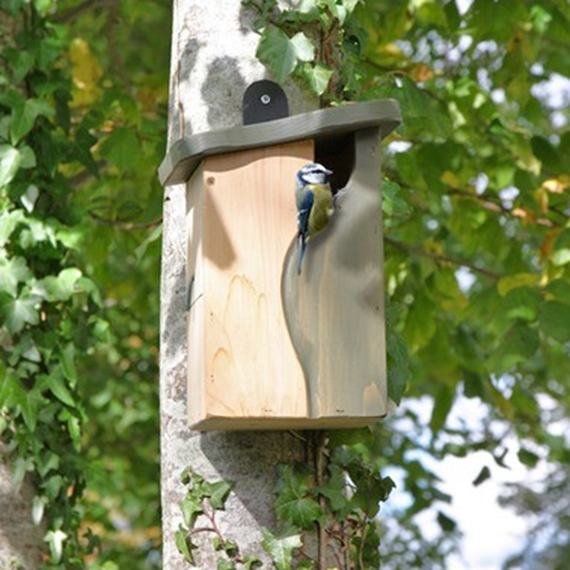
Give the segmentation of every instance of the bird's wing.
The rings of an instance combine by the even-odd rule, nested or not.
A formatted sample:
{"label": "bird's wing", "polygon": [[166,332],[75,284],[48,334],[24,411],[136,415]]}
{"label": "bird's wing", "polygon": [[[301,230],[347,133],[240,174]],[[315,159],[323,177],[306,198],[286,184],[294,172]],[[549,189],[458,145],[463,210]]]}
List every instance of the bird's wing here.
{"label": "bird's wing", "polygon": [[305,192],[300,205],[298,213],[298,229],[300,235],[306,238],[308,233],[309,225],[309,220],[311,212],[314,202],[314,194],[309,188]]}

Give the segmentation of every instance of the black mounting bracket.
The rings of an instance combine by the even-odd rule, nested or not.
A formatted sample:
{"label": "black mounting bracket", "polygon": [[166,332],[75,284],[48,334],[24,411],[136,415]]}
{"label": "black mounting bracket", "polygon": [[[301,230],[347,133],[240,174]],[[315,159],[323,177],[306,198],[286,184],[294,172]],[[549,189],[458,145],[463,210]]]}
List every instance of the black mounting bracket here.
{"label": "black mounting bracket", "polygon": [[247,125],[269,121],[289,117],[289,112],[288,103],[286,95],[282,88],[277,83],[267,80],[260,80],[249,85],[244,94],[242,106],[243,110],[243,124]]}

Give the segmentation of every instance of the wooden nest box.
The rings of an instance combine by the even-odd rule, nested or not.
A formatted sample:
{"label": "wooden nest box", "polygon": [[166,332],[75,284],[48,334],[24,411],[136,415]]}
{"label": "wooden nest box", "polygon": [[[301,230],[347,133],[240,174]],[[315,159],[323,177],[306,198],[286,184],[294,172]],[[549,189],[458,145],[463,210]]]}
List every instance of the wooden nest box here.
{"label": "wooden nest box", "polygon": [[[364,426],[387,413],[382,225],[379,142],[401,122],[399,107],[393,100],[380,100],[337,107],[224,130],[200,133],[175,142],[158,171],[163,184],[187,184],[188,382],[188,412],[191,428],[202,430],[346,428]],[[334,190],[344,189],[330,225],[309,243],[301,271],[298,275],[297,215],[294,190],[296,173],[303,165],[316,161],[332,170],[331,184]]]}

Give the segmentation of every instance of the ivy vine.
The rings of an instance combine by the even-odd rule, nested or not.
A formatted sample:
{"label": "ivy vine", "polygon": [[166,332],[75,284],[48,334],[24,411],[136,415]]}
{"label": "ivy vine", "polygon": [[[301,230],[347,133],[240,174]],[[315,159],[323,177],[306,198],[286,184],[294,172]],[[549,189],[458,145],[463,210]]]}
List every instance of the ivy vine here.
{"label": "ivy vine", "polygon": [[97,288],[80,266],[76,254],[82,245],[81,212],[74,210],[70,200],[73,191],[65,177],[78,165],[97,170],[89,150],[95,141],[85,124],[71,124],[69,105],[71,86],[63,55],[69,46],[63,29],[43,18],[51,3],[14,1],[2,5],[0,16],[6,21],[17,22],[16,32],[3,38],[0,56],[0,249],[0,433],[15,469],[16,482],[30,478],[36,491],[33,506],[34,522],[43,526],[50,551],[44,567],[82,568],[88,542],[80,537],[82,513],[78,503],[85,485],[82,440],[85,412],[77,393],[78,375],[75,364],[77,352],[86,352],[99,338],[105,325],[97,315],[103,306]]}
{"label": "ivy vine", "polygon": [[305,0],[293,9],[279,9],[277,0],[244,0],[243,4],[257,12],[255,27],[260,36],[257,52],[258,59],[269,68],[277,82],[282,83],[290,76],[307,87],[310,92],[320,98],[322,106],[334,104],[350,97],[350,91],[359,87],[358,76],[355,72],[355,61],[360,51],[361,36],[363,31],[352,16],[360,0]]}
{"label": "ivy vine", "polygon": [[[375,437],[370,430],[359,430],[357,439],[352,432],[334,432],[330,442],[322,432],[309,433],[307,443],[313,448],[314,460],[313,465],[305,463],[281,464],[276,467],[275,506],[279,527],[276,531],[263,528],[262,548],[277,570],[321,570],[332,567],[342,570],[362,570],[377,569],[380,565],[380,537],[377,518],[381,503],[386,501],[395,485],[391,478],[382,476],[379,458],[373,452]],[[209,533],[212,537],[211,547],[220,554],[217,560],[217,568],[224,570],[248,569],[264,566],[258,553],[243,555],[237,542],[224,536],[216,522],[216,513],[225,509],[233,484],[223,480],[208,482],[203,476],[188,468],[182,473],[181,480],[188,490],[180,505],[184,521],[174,537],[178,550],[189,563],[195,563],[194,553],[199,547],[196,538],[198,534]],[[311,552],[306,540],[307,533],[316,533],[318,537],[318,552]]]}

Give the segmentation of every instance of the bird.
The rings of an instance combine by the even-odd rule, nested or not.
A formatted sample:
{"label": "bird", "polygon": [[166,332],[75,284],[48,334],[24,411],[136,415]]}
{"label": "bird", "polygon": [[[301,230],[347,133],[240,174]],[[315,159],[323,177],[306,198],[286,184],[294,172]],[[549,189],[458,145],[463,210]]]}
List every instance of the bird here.
{"label": "bird", "polygon": [[297,220],[298,229],[297,236],[297,242],[300,249],[297,272],[300,275],[308,241],[316,236],[324,230],[335,211],[335,203],[329,179],[333,172],[321,164],[317,163],[311,163],[302,167],[296,174],[296,181],[295,196],[298,215]]}

